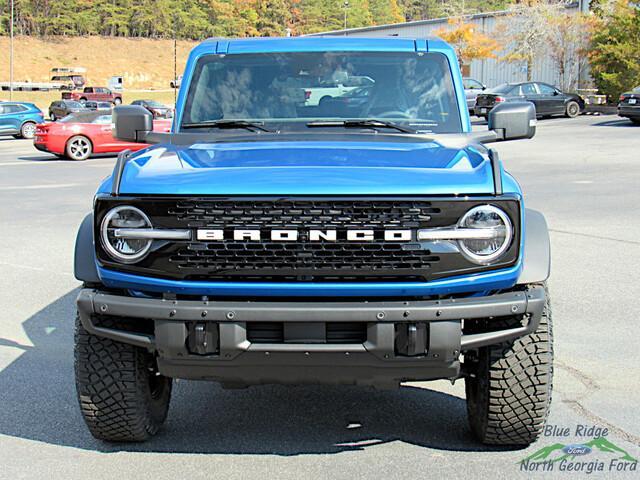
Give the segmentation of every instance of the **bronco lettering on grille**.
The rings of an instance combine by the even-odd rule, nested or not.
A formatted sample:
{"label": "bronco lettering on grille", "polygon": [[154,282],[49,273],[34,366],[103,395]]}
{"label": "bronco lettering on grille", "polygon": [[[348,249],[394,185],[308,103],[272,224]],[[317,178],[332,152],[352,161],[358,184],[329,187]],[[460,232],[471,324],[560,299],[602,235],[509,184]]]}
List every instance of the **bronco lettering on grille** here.
{"label": "bronco lettering on grille", "polygon": [[[394,230],[388,229],[376,231],[369,229],[350,229],[343,232],[333,229],[325,230],[311,229],[304,232],[306,239],[310,242],[328,241],[333,242],[338,241],[339,233],[343,233],[342,237],[348,241],[359,242],[373,241],[381,238],[385,241],[408,242],[412,240],[412,230]],[[276,242],[298,241],[302,233],[295,229],[279,229],[266,232],[256,229],[235,229],[231,231],[226,231],[222,229],[198,229],[196,235],[197,240],[204,241],[219,241],[227,239],[253,241],[268,240]]]}

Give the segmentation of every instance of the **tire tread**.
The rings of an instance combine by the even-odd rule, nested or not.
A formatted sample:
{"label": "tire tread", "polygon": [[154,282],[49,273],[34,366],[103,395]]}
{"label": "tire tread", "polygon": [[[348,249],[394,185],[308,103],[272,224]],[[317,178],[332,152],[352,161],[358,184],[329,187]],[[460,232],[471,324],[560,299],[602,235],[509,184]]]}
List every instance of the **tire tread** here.
{"label": "tire tread", "polygon": [[171,380],[166,378],[166,387],[163,391],[159,400],[152,399],[148,391],[148,369],[149,353],[137,347],[96,336],[88,333],[77,318],[75,337],[75,364],[76,386],[81,413],[92,435],[98,439],[115,442],[127,442],[144,441],[156,433],[165,419],[167,414],[171,390]]}
{"label": "tire tread", "polygon": [[[547,300],[538,329],[531,334],[493,346],[479,349],[476,378],[466,378],[467,403],[470,424],[473,432],[483,443],[495,445],[528,445],[534,442],[541,433],[548,415],[552,389],[553,363],[552,320],[547,290]],[[505,327],[511,326],[519,319],[515,318],[504,319]]]}

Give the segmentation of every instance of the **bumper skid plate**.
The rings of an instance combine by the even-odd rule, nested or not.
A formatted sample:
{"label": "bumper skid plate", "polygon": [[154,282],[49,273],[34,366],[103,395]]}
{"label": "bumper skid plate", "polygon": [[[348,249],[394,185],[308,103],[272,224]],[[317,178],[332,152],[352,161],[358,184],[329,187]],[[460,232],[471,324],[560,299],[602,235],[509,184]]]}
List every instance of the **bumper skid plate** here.
{"label": "bumper skid plate", "polygon": [[[387,384],[403,381],[458,377],[460,368],[459,355],[465,351],[513,339],[536,330],[544,308],[545,290],[539,285],[525,289],[480,297],[419,301],[343,302],[257,301],[210,301],[157,299],[122,296],[91,289],[82,289],[76,302],[83,327],[91,334],[142,347],[158,353],[158,362],[161,373],[174,377],[217,380],[229,384],[240,385],[258,383],[328,383]],[[308,341],[252,342],[248,339],[248,325],[285,325],[284,332],[297,332],[309,323],[309,332],[319,331],[316,326],[342,323],[366,323],[366,341],[359,343],[338,343]],[[521,315],[526,321],[519,327],[463,335],[463,321],[486,319],[489,326],[494,318]],[[95,321],[99,317],[112,316],[126,319],[133,324],[137,321],[154,321],[153,335],[109,328]]]}

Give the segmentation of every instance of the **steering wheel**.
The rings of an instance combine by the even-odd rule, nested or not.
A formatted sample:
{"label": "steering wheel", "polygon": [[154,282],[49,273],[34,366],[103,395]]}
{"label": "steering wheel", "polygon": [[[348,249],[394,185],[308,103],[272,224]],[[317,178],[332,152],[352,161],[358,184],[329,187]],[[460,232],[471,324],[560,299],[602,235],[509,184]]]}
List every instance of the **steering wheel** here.
{"label": "steering wheel", "polygon": [[387,111],[382,113],[374,116],[378,117],[376,118],[398,118],[411,119],[412,117],[408,114],[406,112],[400,111]]}

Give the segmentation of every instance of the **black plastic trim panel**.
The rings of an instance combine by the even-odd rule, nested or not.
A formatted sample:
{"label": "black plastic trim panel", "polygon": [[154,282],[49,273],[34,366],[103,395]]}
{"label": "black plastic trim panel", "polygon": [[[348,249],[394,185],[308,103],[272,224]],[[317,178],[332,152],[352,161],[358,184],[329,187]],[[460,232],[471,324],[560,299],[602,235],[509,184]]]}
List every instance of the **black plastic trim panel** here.
{"label": "black plastic trim panel", "polygon": [[[109,209],[124,204],[137,206],[147,214],[156,228],[189,228],[194,232],[199,228],[222,229],[229,233],[233,228],[254,228],[266,232],[274,228],[336,228],[343,236],[347,228],[371,228],[378,236],[374,242],[348,242],[340,237],[338,242],[307,242],[303,237],[299,242],[238,241],[204,242],[195,240],[167,242],[156,241],[148,256],[136,264],[124,265],[114,261],[98,243],[96,252],[99,265],[112,270],[164,279],[261,282],[296,281],[337,282],[360,281],[425,281],[510,267],[518,261],[520,237],[520,206],[516,195],[488,196],[463,197],[424,197],[404,196],[382,197],[353,196],[349,197],[317,196],[264,197],[260,196],[216,197],[186,197],[178,196],[146,197],[100,196],[96,199],[94,228],[97,239],[100,221]],[[475,264],[456,251],[426,242],[418,242],[415,233],[418,229],[451,226],[469,209],[480,204],[493,204],[505,210],[514,226],[515,234],[510,247],[500,261],[489,266]],[[385,228],[411,229],[415,237],[409,242],[386,242],[379,237]],[[346,211],[346,215],[327,213]]]}

